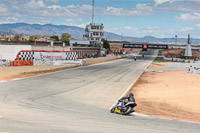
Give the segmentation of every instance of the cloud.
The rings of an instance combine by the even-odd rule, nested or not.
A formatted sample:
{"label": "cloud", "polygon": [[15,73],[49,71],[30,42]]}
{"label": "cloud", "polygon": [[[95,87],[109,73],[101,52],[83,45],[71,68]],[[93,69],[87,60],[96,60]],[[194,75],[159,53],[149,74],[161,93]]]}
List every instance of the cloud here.
{"label": "cloud", "polygon": [[126,8],[122,7],[118,8],[110,6],[111,7],[106,7],[105,10],[104,15],[115,16],[145,16],[154,15],[161,12],[167,13],[168,12],[174,12],[183,14],[186,13],[200,13],[199,6],[200,8],[200,1],[192,0],[191,1],[185,0],[156,0],[152,3],[138,3],[135,8]]}
{"label": "cloud", "polygon": [[200,28],[200,24],[195,24],[195,27]]}
{"label": "cloud", "polygon": [[52,5],[47,7],[50,9],[56,10],[61,8],[61,6],[57,5]]}
{"label": "cloud", "polygon": [[76,22],[74,23],[78,22],[80,22],[84,21],[80,18],[78,19],[66,19],[67,22]]}
{"label": "cloud", "polygon": [[172,2],[174,0],[155,0],[154,3],[155,1],[155,6],[168,2]]}
{"label": "cloud", "polygon": [[183,32],[194,30],[194,28],[192,27],[184,27],[179,30],[181,31],[185,31]]}
{"label": "cloud", "polygon": [[144,12],[140,10],[136,10],[135,8],[119,8],[111,7],[107,7],[105,11],[107,12],[104,12],[104,15],[117,16],[143,16],[154,15],[150,12]]}
{"label": "cloud", "polygon": [[200,20],[200,13],[187,13],[185,14],[180,14],[180,16],[176,16],[175,18],[182,21],[195,21]]}
{"label": "cloud", "polygon": [[48,3],[60,3],[60,0],[44,0]]}
{"label": "cloud", "polygon": [[137,10],[152,11],[153,11],[153,7],[151,5],[145,4],[137,4],[136,7]]}
{"label": "cloud", "polygon": [[87,24],[91,23],[89,22],[86,23],[78,24],[71,23],[67,23],[68,26],[74,26],[82,28],[85,28]]}
{"label": "cloud", "polygon": [[148,26],[147,29],[150,30],[157,30],[161,27],[157,26]]}
{"label": "cloud", "polygon": [[11,16],[11,13],[9,9],[6,5],[2,4],[0,4],[0,16],[9,16],[7,17]]}
{"label": "cloud", "polygon": [[6,13],[8,11],[5,5],[1,4],[0,7],[0,13]]}
{"label": "cloud", "polygon": [[199,8],[200,4],[200,1],[196,0],[189,0],[191,1],[187,0],[168,0],[168,2],[165,2],[161,4],[155,6],[154,9],[154,10],[159,11],[168,12],[172,12],[187,13],[193,13],[200,12]]}
{"label": "cloud", "polygon": [[[55,4],[60,2],[60,0],[23,0],[23,2],[19,0],[15,0],[17,1],[9,1],[7,4],[12,5],[12,9],[17,13],[18,13],[18,16],[23,16],[44,17],[72,17],[91,18],[91,11],[92,7],[91,4],[87,5],[86,4],[80,5],[74,5],[74,4],[63,6],[65,5]],[[190,12],[194,13],[194,11],[199,11],[200,2],[193,1],[189,2],[184,0],[179,1],[177,0],[155,0],[154,2],[150,3],[138,3],[135,7],[131,8],[123,7],[111,7],[113,6],[105,7],[101,7],[95,6],[95,17],[108,16],[127,16],[131,17],[142,16],[147,16],[154,15],[159,12],[180,12],[183,14],[182,12]],[[0,12],[9,12],[5,10],[9,8],[0,8]],[[53,3],[53,5],[52,5],[48,3]]]}
{"label": "cloud", "polygon": [[41,0],[32,0],[26,3],[21,5],[17,5],[12,8],[16,10],[15,11],[22,15],[37,17],[72,17],[90,17],[90,14],[87,13],[92,9],[91,5],[73,5],[62,6],[54,4],[55,5],[49,5],[49,6]]}
{"label": "cloud", "polygon": [[74,22],[74,20],[72,19],[66,19],[67,22]]}
{"label": "cloud", "polygon": [[150,26],[143,28],[139,28],[127,26],[123,27],[109,28],[107,28],[106,31],[116,33],[120,35],[129,36],[134,37],[132,36],[136,37],[151,36],[155,36],[159,37],[158,36],[160,37],[161,33],[161,31],[159,27],[157,26]]}
{"label": "cloud", "polygon": [[15,23],[19,21],[19,19],[14,17],[1,17],[0,20],[0,24],[13,23]]}
{"label": "cloud", "polygon": [[38,10],[45,9],[46,6],[44,2],[41,0],[35,1],[37,0],[31,0],[31,1],[25,4],[24,3],[24,7],[25,9],[34,10]]}

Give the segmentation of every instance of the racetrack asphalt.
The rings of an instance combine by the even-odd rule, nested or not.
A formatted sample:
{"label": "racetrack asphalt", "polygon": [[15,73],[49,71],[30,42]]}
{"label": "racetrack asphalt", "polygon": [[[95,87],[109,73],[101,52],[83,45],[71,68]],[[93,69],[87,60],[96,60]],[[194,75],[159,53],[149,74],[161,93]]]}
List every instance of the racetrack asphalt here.
{"label": "racetrack asphalt", "polygon": [[168,120],[132,114],[128,116],[124,116],[110,113],[109,110],[110,106],[124,93],[131,83],[135,81],[140,73],[150,64],[154,57],[150,56],[145,56],[145,58],[138,57],[136,61],[131,57],[109,62],[103,63],[77,68],[66,70],[44,75],[4,83],[0,83],[0,133],[56,133],[66,133],[89,132],[94,133],[117,132],[115,133],[121,132],[150,133],[200,133],[200,125],[197,123],[192,123],[173,120]]}

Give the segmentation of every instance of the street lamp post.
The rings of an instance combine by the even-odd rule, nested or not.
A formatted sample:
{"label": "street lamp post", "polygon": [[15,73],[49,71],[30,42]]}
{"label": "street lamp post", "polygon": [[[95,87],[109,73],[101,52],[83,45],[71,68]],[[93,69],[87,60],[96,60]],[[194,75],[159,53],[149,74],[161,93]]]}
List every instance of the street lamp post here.
{"label": "street lamp post", "polygon": [[9,33],[8,31],[9,35],[8,41],[10,42],[11,41],[11,37],[10,32],[11,34],[11,28],[9,28]]}
{"label": "street lamp post", "polygon": [[[175,48],[177,44],[177,37],[179,36],[175,35]],[[174,49],[175,51],[175,59],[176,57],[176,49]]]}
{"label": "street lamp post", "polygon": [[177,44],[177,37],[179,36],[175,35],[175,44]]}

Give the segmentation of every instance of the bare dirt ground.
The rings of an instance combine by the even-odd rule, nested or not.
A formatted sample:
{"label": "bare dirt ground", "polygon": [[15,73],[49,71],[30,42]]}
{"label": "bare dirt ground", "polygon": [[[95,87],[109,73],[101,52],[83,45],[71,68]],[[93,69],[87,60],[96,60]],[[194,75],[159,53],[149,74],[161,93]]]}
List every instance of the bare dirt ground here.
{"label": "bare dirt ground", "polygon": [[[136,83],[132,89],[132,91],[135,95],[136,101],[138,105],[136,109],[138,113],[146,114],[149,115],[162,117],[189,121],[200,122],[200,103],[199,105],[200,97],[200,74],[193,74],[183,71],[171,71],[157,72],[153,71],[155,72],[147,72],[143,73],[139,80]],[[165,64],[160,65],[156,64],[153,64],[148,67],[151,69],[161,69],[165,67],[166,67]]]}
{"label": "bare dirt ground", "polygon": [[151,64],[148,68],[149,69],[165,69],[166,67],[166,63],[155,63]]}
{"label": "bare dirt ground", "polygon": [[65,69],[75,67],[73,66],[20,66],[16,67],[0,67],[0,81],[10,80],[16,78],[21,78],[28,77],[32,76],[39,75],[46,73],[52,72],[60,70],[64,70]]}

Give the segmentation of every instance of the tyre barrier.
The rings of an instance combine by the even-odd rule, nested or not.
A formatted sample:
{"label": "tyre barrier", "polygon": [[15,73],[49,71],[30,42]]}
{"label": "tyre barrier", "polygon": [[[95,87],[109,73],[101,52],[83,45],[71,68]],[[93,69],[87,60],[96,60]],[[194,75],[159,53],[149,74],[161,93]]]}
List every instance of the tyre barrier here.
{"label": "tyre barrier", "polygon": [[33,60],[14,60],[16,61],[11,61],[10,64],[11,68],[13,66],[33,66]]}

